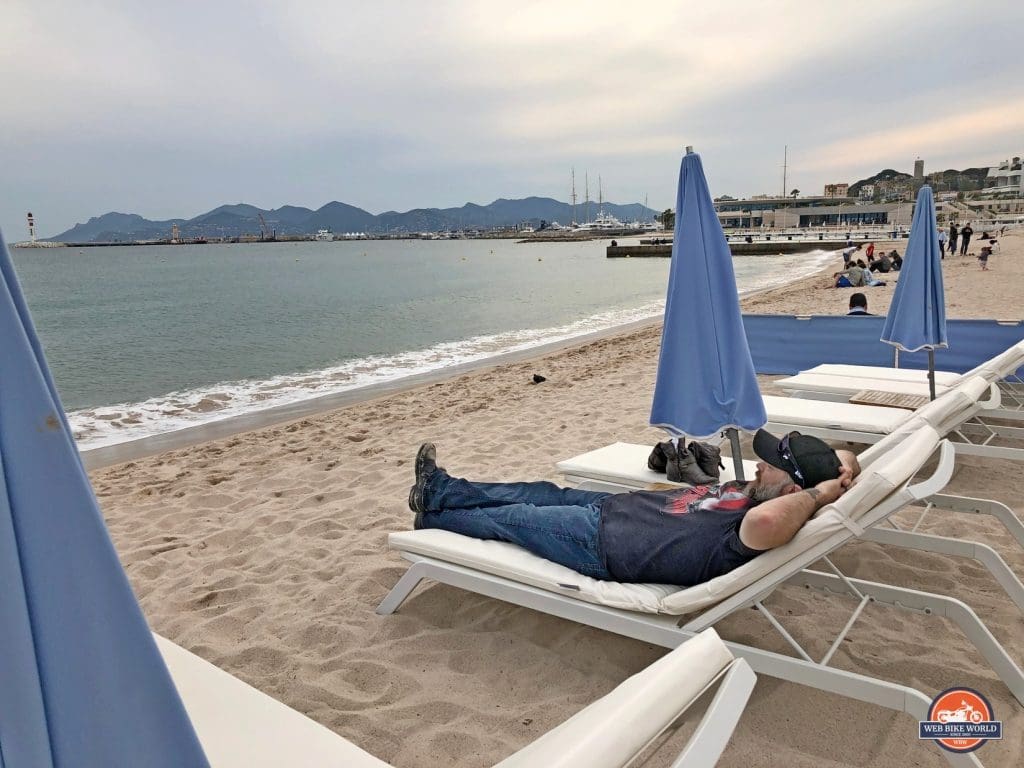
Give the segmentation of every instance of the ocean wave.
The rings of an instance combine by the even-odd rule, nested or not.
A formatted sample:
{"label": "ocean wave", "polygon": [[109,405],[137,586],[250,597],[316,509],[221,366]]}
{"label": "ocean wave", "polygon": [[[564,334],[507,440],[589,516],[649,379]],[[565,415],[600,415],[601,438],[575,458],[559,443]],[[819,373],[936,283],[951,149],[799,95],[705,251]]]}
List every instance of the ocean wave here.
{"label": "ocean wave", "polygon": [[[348,361],[327,368],[271,377],[263,380],[224,382],[201,388],[177,391],[137,402],[82,409],[69,413],[69,420],[79,446],[82,450],[110,445],[235,417],[256,411],[341,392],[391,382],[403,378],[562,341],[660,315],[664,309],[664,299],[634,307],[605,311],[556,327],[516,330],[439,343],[426,348],[385,356],[369,356]],[[771,257],[770,269],[764,270],[764,257],[743,257],[757,262],[737,261],[737,282],[743,294],[777,286],[818,270],[834,256],[834,252],[816,251],[804,255]]]}
{"label": "ocean wave", "polygon": [[552,328],[515,330],[457,341],[442,342],[425,349],[413,350],[387,356],[369,356],[344,362],[328,368],[256,380],[225,382],[206,387],[173,392],[144,401],[76,410],[68,415],[79,449],[96,448],[220,420],[312,398],[385,383],[412,376],[565,340],[659,315],[664,310],[664,301],[633,308],[605,312]]}

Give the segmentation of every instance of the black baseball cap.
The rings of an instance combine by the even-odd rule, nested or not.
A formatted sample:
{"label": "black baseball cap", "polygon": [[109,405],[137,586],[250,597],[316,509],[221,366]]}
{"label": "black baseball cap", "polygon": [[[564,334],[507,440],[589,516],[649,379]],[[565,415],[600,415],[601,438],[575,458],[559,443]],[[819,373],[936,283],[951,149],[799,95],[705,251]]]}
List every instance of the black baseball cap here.
{"label": "black baseball cap", "polygon": [[843,465],[834,450],[819,438],[793,431],[780,438],[760,428],[753,438],[753,448],[756,455],[767,463],[788,473],[803,488],[813,487],[821,482],[839,477]]}

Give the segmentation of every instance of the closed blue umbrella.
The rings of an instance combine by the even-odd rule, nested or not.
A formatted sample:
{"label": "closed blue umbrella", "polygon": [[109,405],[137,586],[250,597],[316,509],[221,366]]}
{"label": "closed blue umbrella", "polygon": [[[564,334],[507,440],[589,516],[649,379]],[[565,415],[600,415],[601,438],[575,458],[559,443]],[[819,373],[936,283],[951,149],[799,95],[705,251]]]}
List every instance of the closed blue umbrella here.
{"label": "closed blue umbrella", "polygon": [[881,340],[909,353],[927,348],[929,361],[929,383],[931,399],[935,399],[934,360],[934,348],[947,347],[944,290],[934,202],[931,187],[926,185],[919,191],[908,242],[896,289],[884,324]]}
{"label": "closed blue umbrella", "polygon": [[674,238],[660,355],[650,422],[674,435],[702,439],[729,430],[738,480],[743,477],[736,429],[752,432],[765,425],[767,418],[742,322],[731,253],[715,211],[699,156],[689,146],[680,166]]}
{"label": "closed blue umbrella", "polygon": [[72,437],[5,246],[0,237],[0,546],[0,764],[5,768],[47,768],[51,766],[83,768],[207,766],[207,762],[113,548]]}

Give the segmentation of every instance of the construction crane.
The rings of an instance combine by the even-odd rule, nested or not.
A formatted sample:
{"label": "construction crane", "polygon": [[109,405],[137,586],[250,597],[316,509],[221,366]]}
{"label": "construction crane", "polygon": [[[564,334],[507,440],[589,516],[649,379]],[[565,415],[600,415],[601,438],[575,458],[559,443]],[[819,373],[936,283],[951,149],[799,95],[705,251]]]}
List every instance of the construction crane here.
{"label": "construction crane", "polygon": [[262,214],[263,213],[258,213],[258,217],[261,229],[261,241],[276,241],[276,230],[271,230],[268,226]]}

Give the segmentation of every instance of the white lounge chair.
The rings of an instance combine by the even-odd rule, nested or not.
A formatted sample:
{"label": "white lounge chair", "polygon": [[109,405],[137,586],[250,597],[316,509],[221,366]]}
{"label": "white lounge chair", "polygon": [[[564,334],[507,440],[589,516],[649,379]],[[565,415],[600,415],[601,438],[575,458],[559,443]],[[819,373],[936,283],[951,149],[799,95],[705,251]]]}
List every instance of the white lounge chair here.
{"label": "white lounge chair", "polygon": [[[710,628],[632,677],[570,719],[498,764],[499,768],[622,768],[663,732],[706,691],[717,686],[717,692],[698,727],[672,768],[707,768],[714,766],[729,740],[755,684],[755,675],[746,662],[735,658]],[[158,635],[157,644],[173,677],[212,768],[282,768],[289,765],[305,768],[392,768],[335,733]]]}
{"label": "white lounge chair", "polygon": [[[755,672],[810,686],[924,718],[931,698],[909,687],[830,667],[830,661],[865,606],[871,601],[940,615],[956,621],[1019,701],[1024,702],[1024,674],[967,605],[953,598],[847,578],[826,555],[908,504],[937,492],[947,483],[953,471],[954,451],[948,441],[941,441],[935,429],[925,424],[872,461],[852,488],[835,503],[822,509],[787,543],[708,583],[686,588],[654,584],[623,584],[595,580],[535,556],[510,543],[477,540],[442,530],[422,530],[390,534],[389,545],[413,564],[378,607],[379,614],[393,613],[423,579],[430,579],[671,648],[736,611],[755,606],[796,650],[797,658],[737,644],[729,644],[734,654],[749,661]],[[858,600],[851,618],[820,662],[813,660],[763,603],[780,584],[787,582],[821,590],[827,594],[851,594]],[[932,477],[913,485],[911,480],[938,447],[941,455]],[[979,765],[975,756],[943,754],[952,765]],[[805,569],[823,557],[836,575]],[[693,618],[679,618],[702,609],[706,610]]]}
{"label": "white lounge chair", "polygon": [[[875,443],[858,457],[863,468],[867,468],[875,459],[923,424],[930,424],[943,434],[973,414],[978,407],[977,395],[990,390],[990,385],[977,378],[949,392],[915,412],[898,409],[803,401],[794,398],[764,397],[770,420],[767,428],[781,432],[794,429],[826,438],[851,439]],[[936,493],[918,502],[923,510],[912,530],[900,530],[890,518],[882,525],[864,531],[862,539],[923,551],[974,559],[991,573],[1020,611],[1024,614],[1024,584],[994,548],[979,542],[920,533],[916,530],[925,517],[934,510],[993,515],[1024,549],[1024,526],[1011,509],[999,501]],[[648,487],[655,482],[666,482],[665,477],[646,469],[647,446],[623,443],[616,443],[558,462],[556,467],[571,485],[585,484],[589,489],[615,492]],[[748,465],[747,476],[752,478],[754,469]]]}
{"label": "white lounge chair", "polygon": [[[922,533],[916,530],[932,511],[948,511],[973,514],[989,514],[1000,520],[1022,548],[1024,548],[1024,525],[1009,507],[999,501],[938,493],[921,500],[917,506],[922,510],[911,530],[900,530],[891,519],[885,521],[885,526],[877,526],[866,530],[860,539],[927,552],[965,557],[975,560],[989,571],[1024,615],[1024,585],[1001,555],[991,546],[979,542]],[[558,462],[555,467],[564,475],[567,484],[614,493],[648,488],[655,483],[667,484],[665,477],[645,468],[650,446],[619,442]],[[747,479],[752,478],[756,470],[754,461],[745,460]],[[877,442],[872,448],[885,445]]]}
{"label": "white lounge chair", "polygon": [[[966,455],[1024,461],[1024,447],[996,445],[995,440],[1024,441],[1024,429],[991,424],[982,417],[1000,408],[1001,394],[998,385],[978,376],[962,382],[943,393],[940,397],[916,410],[792,397],[765,396],[764,401],[768,419],[768,431],[788,431],[792,429],[827,439],[843,440],[873,444],[913,417],[922,415],[931,423],[941,426],[940,432],[953,438],[957,452]],[[917,385],[895,382],[894,386],[912,387]]]}
{"label": "white lounge chair", "polygon": [[[844,402],[863,389],[898,394],[929,396],[927,370],[839,364],[821,364],[798,374],[777,380],[775,384],[792,395],[804,398]],[[1015,374],[1024,364],[1024,340],[963,374],[940,371],[935,372],[936,393],[941,394],[977,376],[981,376],[991,383],[1000,383],[1001,405],[989,413],[989,417],[1013,420],[1024,420],[1024,382]]]}

